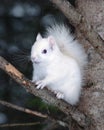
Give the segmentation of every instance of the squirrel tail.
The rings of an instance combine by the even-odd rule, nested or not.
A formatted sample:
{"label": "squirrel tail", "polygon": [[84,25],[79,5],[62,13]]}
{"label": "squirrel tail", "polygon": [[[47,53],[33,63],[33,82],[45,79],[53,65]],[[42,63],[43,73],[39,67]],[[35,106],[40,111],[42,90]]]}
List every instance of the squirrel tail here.
{"label": "squirrel tail", "polygon": [[73,35],[72,37],[72,33],[71,35],[70,31],[66,25],[62,24],[58,24],[54,23],[53,25],[47,28],[46,35],[45,35],[46,37],[51,35],[55,38],[56,42],[57,43],[59,47],[61,52],[66,55],[75,59],[78,63],[81,69],[86,65],[87,61],[87,57],[82,46],[79,44],[77,40],[76,41]]}

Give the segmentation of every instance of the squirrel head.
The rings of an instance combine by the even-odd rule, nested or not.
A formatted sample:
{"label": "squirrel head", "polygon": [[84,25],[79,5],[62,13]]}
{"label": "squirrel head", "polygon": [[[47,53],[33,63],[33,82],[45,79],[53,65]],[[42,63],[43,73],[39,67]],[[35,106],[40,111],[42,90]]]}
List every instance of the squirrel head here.
{"label": "squirrel head", "polygon": [[49,36],[46,38],[42,38],[42,37],[39,33],[36,38],[36,41],[33,45],[31,51],[31,58],[32,62],[37,64],[44,63],[50,63],[50,62],[54,57],[57,51],[58,51],[58,47],[55,40],[53,36]]}

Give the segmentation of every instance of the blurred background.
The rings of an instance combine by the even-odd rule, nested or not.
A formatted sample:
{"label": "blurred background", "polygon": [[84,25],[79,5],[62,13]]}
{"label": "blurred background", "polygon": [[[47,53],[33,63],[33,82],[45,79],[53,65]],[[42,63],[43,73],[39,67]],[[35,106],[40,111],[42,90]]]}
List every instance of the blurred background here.
{"label": "blurred background", "polygon": [[[32,75],[32,65],[30,59],[30,54],[31,48],[35,40],[37,34],[39,31],[42,35],[44,32],[46,27],[49,26],[53,19],[55,18],[57,22],[64,21],[68,22],[67,21],[64,15],[51,3],[47,0],[0,0],[0,55],[2,56],[11,63],[28,78],[31,79]],[[51,116],[59,115],[59,111],[55,108],[52,106],[45,103],[40,99],[32,95],[25,91],[25,89],[19,85],[13,80],[4,72],[0,69],[0,99],[6,101],[7,101],[20,106],[29,108],[33,110],[41,111],[43,113],[49,113],[53,115]],[[8,124],[17,123],[18,123],[41,122],[37,125],[29,126],[8,127],[0,128],[0,130],[11,130],[15,129],[15,130],[19,128],[21,130],[35,130],[33,129],[40,130],[45,130],[51,125],[51,121],[47,120],[17,111],[11,108],[8,108],[0,104],[0,124],[5,124],[10,123]],[[67,130],[67,128],[64,128],[59,126],[57,129],[61,130]],[[75,0],[70,0],[70,2],[74,5]],[[59,118],[62,118],[63,114],[61,113]]]}

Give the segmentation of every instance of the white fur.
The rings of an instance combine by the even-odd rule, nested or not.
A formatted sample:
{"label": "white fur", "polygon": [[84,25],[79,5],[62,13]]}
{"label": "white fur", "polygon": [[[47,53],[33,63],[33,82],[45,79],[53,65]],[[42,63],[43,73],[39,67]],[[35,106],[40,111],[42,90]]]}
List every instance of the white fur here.
{"label": "white fur", "polygon": [[[73,105],[77,103],[78,102],[81,91],[82,83],[82,76],[83,68],[86,63],[86,56],[83,49],[78,43],[78,42],[73,40],[73,35],[72,37],[68,29],[63,25],[53,25],[52,27],[47,29],[47,32],[46,37],[48,38],[42,38],[40,34],[39,33],[36,39],[37,39],[32,48],[31,53],[31,57],[33,64],[33,82],[36,82],[37,86],[37,89],[41,88],[42,90],[46,85],[47,87],[47,88],[53,91],[58,99],[63,99],[69,103]],[[46,54],[45,54],[41,52],[45,49],[46,49],[48,53]]]}
{"label": "white fur", "polygon": [[62,52],[63,53],[69,55],[69,56],[74,58],[79,64],[82,69],[84,65],[85,66],[87,62],[86,57],[86,55],[83,48],[82,47],[78,42],[77,40],[74,40],[74,38],[71,34],[70,31],[66,25],[62,24],[58,25],[59,24],[55,24],[51,27],[47,28],[46,37],[50,36],[51,34],[54,38],[55,37],[57,43],[59,47]]}

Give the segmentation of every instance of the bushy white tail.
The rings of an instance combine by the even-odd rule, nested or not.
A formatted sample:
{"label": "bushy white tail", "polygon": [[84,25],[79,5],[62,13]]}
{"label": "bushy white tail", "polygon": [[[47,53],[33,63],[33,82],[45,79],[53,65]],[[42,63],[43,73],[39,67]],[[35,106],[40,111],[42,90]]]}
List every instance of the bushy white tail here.
{"label": "bushy white tail", "polygon": [[52,26],[48,28],[46,33],[46,37],[51,35],[56,39],[56,43],[57,43],[62,53],[64,53],[64,54],[69,56],[75,59],[78,63],[81,69],[82,69],[85,64],[86,64],[87,60],[86,55],[83,48],[78,42],[77,40],[74,40],[74,38],[71,34],[70,31],[67,26],[63,24],[58,24],[60,25],[56,24],[53,24]]}

